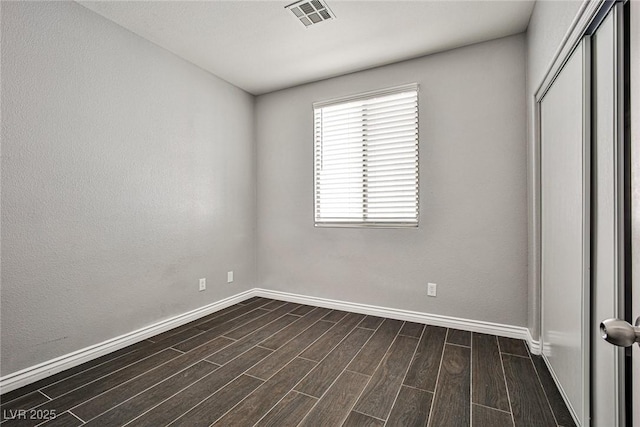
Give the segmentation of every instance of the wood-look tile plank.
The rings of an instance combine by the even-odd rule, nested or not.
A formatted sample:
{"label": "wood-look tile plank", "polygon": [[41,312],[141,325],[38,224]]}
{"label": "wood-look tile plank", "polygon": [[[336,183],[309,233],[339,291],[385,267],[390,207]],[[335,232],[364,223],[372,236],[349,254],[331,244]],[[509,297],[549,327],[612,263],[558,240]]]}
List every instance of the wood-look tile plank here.
{"label": "wood-look tile plank", "polygon": [[331,427],[340,426],[348,416],[355,401],[365,387],[370,377],[353,372],[345,371],[341,375],[303,420],[298,427],[308,426],[311,427]]}
{"label": "wood-look tile plank", "polygon": [[319,321],[303,332],[293,340],[281,347],[252,368],[246,372],[249,374],[262,379],[267,380],[297,356],[329,329],[335,325],[331,322]]}
{"label": "wood-look tile plank", "polygon": [[[150,408],[175,394],[216,370],[216,367],[206,362],[202,361],[168,378],[142,393],[128,400],[124,400],[105,412],[95,414],[96,410],[90,413],[81,407],[74,408],[73,412],[84,420],[91,420],[86,424],[90,426],[120,425],[134,418]],[[88,414],[83,417],[83,413]]]}
{"label": "wood-look tile plank", "polygon": [[449,328],[449,329],[446,341],[447,343],[465,346],[469,347],[471,344],[471,333],[468,331],[453,329]]}
{"label": "wood-look tile plank", "polygon": [[54,416],[56,417],[47,422],[40,424],[41,426],[52,427],[74,427],[82,425],[84,421],[82,421],[70,413],[69,412],[65,412]]}
{"label": "wood-look tile plank", "polygon": [[320,398],[353,358],[362,348],[374,331],[369,329],[355,328],[325,359],[317,365],[310,374],[296,386],[295,390],[315,397]]}
{"label": "wood-look tile plank", "polygon": [[447,332],[446,328],[434,326],[426,326],[423,334],[418,345],[416,353],[405,378],[404,383],[409,386],[433,392],[435,388],[445,343],[445,339]]}
{"label": "wood-look tile plank", "polygon": [[[200,328],[197,328],[196,321],[194,321],[187,324],[177,327],[160,334],[153,337],[149,338],[149,341],[156,343],[165,339],[183,332],[189,329],[196,331]],[[199,331],[202,332],[202,330]]]}
{"label": "wood-look tile plank", "polygon": [[255,296],[257,297],[253,297],[239,303],[239,304],[244,305],[257,301],[269,301],[264,298]]}
{"label": "wood-look tile plank", "polygon": [[415,427],[421,427],[426,426],[433,397],[433,393],[405,386],[402,386],[398,395],[395,403],[387,421],[387,425],[392,426]]}
{"label": "wood-look tile plank", "polygon": [[179,342],[182,338],[193,336],[202,332],[195,329],[190,329],[161,341],[142,348],[135,352],[126,354],[119,358],[104,363],[84,372],[82,375],[77,375],[51,385],[42,390],[46,395],[54,399],[77,388],[96,380],[117,370],[122,369],[128,365],[138,362],[142,359],[157,353],[164,347],[168,347],[175,342]]}
{"label": "wood-look tile plank", "polygon": [[296,426],[305,416],[311,409],[317,401],[317,399],[292,391],[291,391],[258,422],[255,426],[269,427]]}
{"label": "wood-look tile plank", "polygon": [[[92,382],[39,406],[38,410],[53,410],[57,413],[62,413],[98,395],[135,377],[180,355],[180,353],[171,349],[166,349],[158,353],[106,376],[97,381]],[[19,424],[26,426],[36,425],[38,422],[27,422]]]}
{"label": "wood-look tile plank", "polygon": [[[313,306],[307,305],[303,305],[290,313],[296,315],[301,315],[303,316],[314,310],[318,308]],[[328,309],[324,309],[327,310],[328,312]]]}
{"label": "wood-look tile plank", "polygon": [[322,320],[333,322],[337,322],[344,318],[348,313],[344,311],[337,310],[333,310],[325,316]]}
{"label": "wood-look tile plank", "polygon": [[507,385],[511,402],[512,410],[516,426],[530,426],[543,427],[556,425],[552,412],[541,385],[536,376],[535,370],[532,361],[528,358],[521,357],[508,354],[502,354],[503,361]]}
{"label": "wood-look tile plank", "polygon": [[273,300],[267,304],[262,307],[265,309],[270,310],[274,310],[281,307],[285,305],[286,303],[285,301]]}
{"label": "wood-look tile plank", "polygon": [[513,427],[514,425],[512,417],[509,412],[503,412],[498,410],[477,405],[478,404],[472,404],[472,427]]}
{"label": "wood-look tile plank", "polygon": [[[232,343],[233,341],[227,338],[219,337],[218,338],[189,352],[185,353],[166,363],[137,377],[130,381],[117,387],[115,387],[75,408],[73,412],[85,420],[90,420],[130,398],[163,381],[168,378],[172,377],[172,381],[176,381],[178,377],[173,376],[219,350]],[[216,366],[209,364],[208,370],[203,368],[200,370],[212,372]]]}
{"label": "wood-look tile plank", "polygon": [[468,426],[470,422],[470,379],[471,364],[469,348],[446,344],[444,351],[441,369],[435,393],[434,401],[429,420],[429,427],[449,427]]}
{"label": "wood-look tile plank", "polygon": [[15,399],[32,392],[46,387],[47,386],[80,373],[96,367],[104,363],[153,344],[150,341],[144,340],[139,342],[92,360],[88,361],[77,366],[58,373],[35,382],[15,390],[0,395],[0,401],[6,404]]}
{"label": "wood-look tile plank", "polygon": [[300,356],[304,358],[315,361],[319,361],[325,357],[364,317],[363,315],[351,313],[346,316],[306,350]]}
{"label": "wood-look tile plank", "polygon": [[298,320],[298,316],[289,315],[287,314],[275,320],[261,328],[217,352],[206,359],[212,362],[223,365],[250,348],[264,340],[297,320]]}
{"label": "wood-look tile plank", "polygon": [[238,340],[243,338],[259,329],[299,307],[299,304],[287,303],[282,306],[261,317],[233,330],[225,335],[230,338]]}
{"label": "wood-look tile plank", "polygon": [[[241,306],[232,306],[227,309],[221,311],[206,320],[202,321],[200,319],[195,321],[195,326],[199,329],[208,330],[231,320],[258,309],[264,310],[265,301],[257,301]],[[232,309],[227,312],[223,312],[228,309]]]}
{"label": "wood-look tile plank", "polygon": [[191,328],[180,332],[180,333],[173,335],[159,341],[153,343],[146,347],[145,347],[137,352],[143,352],[149,349],[153,350],[158,351],[174,346],[177,344],[203,333],[203,331],[199,329],[195,328]]}
{"label": "wood-look tile plank", "polygon": [[556,420],[559,425],[565,427],[575,427],[575,423],[557,387],[542,357],[543,356],[532,355],[531,358],[549,402]]}
{"label": "wood-look tile plank", "polygon": [[[227,364],[167,400],[161,400],[148,395],[144,396],[147,392],[135,397],[151,401],[152,409],[133,421],[129,426],[151,426],[166,425],[193,408],[195,404],[204,400],[231,381],[235,379],[252,366],[271,353],[268,349],[254,347]],[[153,389],[148,392],[153,393]]]}
{"label": "wood-look tile plank", "polygon": [[352,411],[342,425],[342,427],[382,427],[386,424],[384,421],[371,417],[367,415]]}
{"label": "wood-look tile plank", "polygon": [[473,333],[472,338],[472,402],[489,407],[505,411],[510,411],[510,407],[506,389],[500,353],[496,336],[483,334]]}
{"label": "wood-look tile plank", "polygon": [[200,334],[173,346],[175,348],[181,351],[187,352],[210,341],[254,320],[258,319],[271,312],[261,309],[255,309],[255,310],[228,321],[222,324],[207,330]]}
{"label": "wood-look tile plank", "polygon": [[213,426],[229,426],[252,425],[258,421],[278,403],[295,385],[301,379],[315,366],[315,363],[307,360],[297,358],[266,382],[259,387],[239,404],[224,416],[217,421]]}
{"label": "wood-look tile plank", "polygon": [[213,327],[240,316],[260,307],[264,303],[258,302],[248,304],[246,305],[240,305],[236,304],[213,313],[180,326],[155,336],[149,339],[154,342],[157,342],[190,328],[195,328],[203,330],[207,330]]}
{"label": "wood-look tile plank", "polygon": [[37,406],[41,404],[50,400],[50,399],[38,391],[35,391],[30,393],[13,400],[6,403],[2,402],[0,406],[0,412],[2,416],[2,419],[4,419],[5,414],[9,412],[14,412],[18,410],[26,410]]}
{"label": "wood-look tile plank", "polygon": [[358,326],[363,328],[372,329],[377,329],[380,325],[385,319],[381,317],[373,316],[369,315],[365,317],[365,318]]}
{"label": "wood-look tile plank", "polygon": [[529,355],[524,341],[522,340],[504,337],[498,337],[499,344],[501,352],[524,357],[529,357]]}
{"label": "wood-look tile plank", "polygon": [[399,333],[400,335],[404,335],[416,338],[420,338],[420,337],[425,326],[426,325],[412,322],[405,322],[402,328]]}
{"label": "wood-look tile plank", "polygon": [[263,382],[255,378],[246,375],[242,375],[236,379],[199,404],[169,425],[175,427],[182,426],[186,427],[199,426],[208,426],[227,412],[263,384]]}
{"label": "wood-look tile plank", "polygon": [[319,308],[308,313],[277,333],[260,343],[261,346],[274,350],[276,350],[285,344],[300,333],[319,320],[328,312],[328,309]]}
{"label": "wood-look tile plank", "polygon": [[411,361],[418,342],[416,338],[404,336],[397,336],[397,337],[371,378],[371,379],[354,408],[355,411],[370,415],[376,418],[385,419],[388,417],[397,394],[401,386],[403,379]]}
{"label": "wood-look tile plank", "polygon": [[384,321],[375,332],[372,337],[362,350],[350,364],[347,369],[356,372],[371,376],[382,359],[398,333],[404,322],[390,319],[385,319]]}

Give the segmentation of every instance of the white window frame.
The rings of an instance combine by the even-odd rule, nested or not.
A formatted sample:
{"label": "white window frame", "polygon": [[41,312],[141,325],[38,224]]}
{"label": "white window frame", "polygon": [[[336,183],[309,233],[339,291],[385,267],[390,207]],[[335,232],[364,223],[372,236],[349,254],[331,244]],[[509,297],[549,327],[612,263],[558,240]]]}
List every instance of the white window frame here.
{"label": "white window frame", "polygon": [[[319,102],[313,103],[314,125],[313,137],[314,143],[314,222],[316,227],[366,227],[389,228],[419,227],[419,137],[418,133],[419,125],[418,98],[419,86],[415,83],[403,85]],[[326,107],[332,107],[357,102],[364,102],[378,98],[415,91],[415,172],[411,174],[415,176],[415,195],[411,194],[401,196],[393,195],[393,197],[415,199],[415,215],[410,218],[401,218],[387,219],[379,217],[367,218],[367,203],[372,197],[368,196],[367,181],[368,170],[364,164],[361,173],[363,183],[362,218],[338,219],[323,219],[320,215],[321,210],[319,196],[320,189],[319,184],[320,165],[323,161],[324,140],[321,132],[318,128],[318,120],[322,121],[321,110]],[[364,134],[362,142],[363,158],[365,160],[368,145],[366,141],[368,134]],[[409,209],[412,216],[414,207],[398,207],[399,211]],[[357,202],[352,205],[356,206],[361,202]],[[413,187],[410,183],[411,190],[413,194]],[[320,128],[324,130],[324,123]],[[410,200],[409,205],[414,203]],[[399,217],[404,214],[398,213]]]}

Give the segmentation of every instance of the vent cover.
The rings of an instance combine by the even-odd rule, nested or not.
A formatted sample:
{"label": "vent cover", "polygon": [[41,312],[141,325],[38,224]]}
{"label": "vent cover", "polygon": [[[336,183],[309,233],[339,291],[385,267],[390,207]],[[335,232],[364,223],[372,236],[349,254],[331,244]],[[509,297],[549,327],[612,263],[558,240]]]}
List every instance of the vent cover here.
{"label": "vent cover", "polygon": [[291,11],[297,19],[307,27],[335,18],[335,16],[323,0],[302,0],[284,7]]}

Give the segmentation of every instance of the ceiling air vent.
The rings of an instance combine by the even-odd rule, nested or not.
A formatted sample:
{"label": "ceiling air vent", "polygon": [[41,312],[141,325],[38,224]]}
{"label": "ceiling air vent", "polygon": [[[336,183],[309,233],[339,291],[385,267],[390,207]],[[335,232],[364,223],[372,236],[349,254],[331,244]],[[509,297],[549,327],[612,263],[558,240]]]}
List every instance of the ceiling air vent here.
{"label": "ceiling air vent", "polygon": [[323,0],[301,0],[284,7],[290,10],[299,21],[303,23],[307,27],[328,20],[336,18],[335,16]]}

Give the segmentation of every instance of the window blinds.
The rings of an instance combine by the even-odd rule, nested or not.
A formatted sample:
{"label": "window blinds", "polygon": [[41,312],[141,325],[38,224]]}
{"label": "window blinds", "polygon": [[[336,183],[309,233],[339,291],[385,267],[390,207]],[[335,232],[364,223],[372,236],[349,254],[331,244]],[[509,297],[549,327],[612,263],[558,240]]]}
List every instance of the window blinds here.
{"label": "window blinds", "polygon": [[417,85],[413,84],[337,100],[314,104],[315,168],[315,225],[418,226],[418,118]]}

